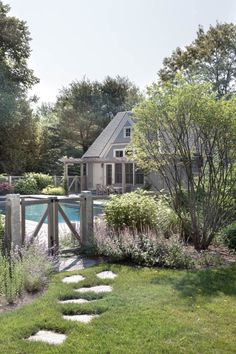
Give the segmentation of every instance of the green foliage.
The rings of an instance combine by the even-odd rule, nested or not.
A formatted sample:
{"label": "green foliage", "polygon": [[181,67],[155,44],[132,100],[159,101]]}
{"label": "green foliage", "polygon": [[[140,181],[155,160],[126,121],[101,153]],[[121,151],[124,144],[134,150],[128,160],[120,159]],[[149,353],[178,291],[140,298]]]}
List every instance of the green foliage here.
{"label": "green foliage", "polygon": [[236,124],[235,117],[236,101],[235,97],[228,99],[216,99],[217,95],[211,91],[209,85],[199,83],[193,80],[189,82],[180,76],[176,76],[174,85],[170,82],[153,84],[149,89],[149,97],[135,109],[136,123],[133,130],[132,141],[133,160],[145,171],[156,171],[158,177],[162,179],[171,197],[171,206],[177,214],[185,234],[187,230],[186,239],[190,240],[198,250],[207,248],[212,241],[218,231],[235,217],[235,208],[233,191],[236,183],[236,177],[234,171],[236,160],[235,138],[236,134]]}
{"label": "green foliage", "polygon": [[33,194],[37,194],[39,191],[36,180],[32,177],[30,176],[26,176],[23,178],[18,180],[15,185],[15,191],[18,193],[26,195]]}
{"label": "green foliage", "polygon": [[157,206],[158,210],[157,215],[157,227],[160,232],[166,237],[169,237],[175,234],[179,234],[181,229],[181,221],[180,219],[174,210],[170,207],[170,203],[169,199],[165,196],[160,195],[157,200]]}
{"label": "green foliage", "polygon": [[222,230],[221,234],[224,242],[229,248],[235,251],[236,251],[236,223],[233,223]]}
{"label": "green foliage", "polygon": [[143,230],[149,228],[155,228],[157,221],[157,204],[153,197],[146,195],[144,191],[138,189],[137,191],[130,193],[125,194],[121,196],[112,196],[110,201],[106,203],[104,208],[105,216],[108,225],[117,229],[123,229],[127,227],[134,229]]}
{"label": "green foliage", "polygon": [[50,186],[50,185],[48,186],[42,190],[42,193],[48,195],[56,195],[60,196],[61,195],[65,195],[65,191],[63,187],[58,187]]}
{"label": "green foliage", "polygon": [[31,245],[11,253],[7,258],[0,253],[0,296],[3,296],[8,303],[14,303],[17,299],[24,291],[33,292],[41,290],[47,282],[48,277],[52,269],[52,263],[46,254],[39,245]]}
{"label": "green foliage", "polygon": [[35,194],[40,193],[43,189],[47,189],[48,186],[53,187],[51,186],[53,179],[52,181],[52,177],[46,174],[38,173],[33,173],[32,172],[24,174],[23,178],[22,178],[16,182],[15,189],[18,193],[23,194]]}
{"label": "green foliage", "polygon": [[7,15],[11,8],[7,5],[4,5],[1,0],[0,5],[0,28],[1,26],[0,37],[1,48],[0,55],[0,62],[4,64],[9,76],[11,81],[21,85],[21,90],[23,86],[24,87],[28,88],[38,81],[33,75],[32,71],[27,66],[27,61],[30,55],[31,50],[30,49],[29,43],[31,39],[30,34],[27,27],[25,22],[18,19],[14,17]]}
{"label": "green foliage", "polygon": [[135,104],[141,100],[141,96],[137,87],[126,78],[118,77],[114,79],[108,77],[101,83],[96,81],[92,82],[88,80],[76,81],[72,82],[69,87],[62,90],[55,106],[55,110],[59,119],[59,125],[62,139],[65,143],[67,147],[71,146],[77,149],[78,154],[81,147],[84,153],[106,125],[117,112],[132,109]]}
{"label": "green foliage", "polygon": [[195,265],[190,255],[184,248],[182,243],[174,236],[167,238],[150,231],[143,233],[136,230],[125,229],[119,233],[108,228],[104,227],[103,223],[101,223],[96,226],[95,233],[95,252],[100,255],[106,256],[113,261],[124,262],[130,262],[134,264],[146,266],[156,266],[172,268],[191,268]]}
{"label": "green foliage", "polygon": [[191,75],[197,75],[201,81],[207,82],[211,82],[214,90],[217,92],[217,96],[221,97],[226,94],[231,93],[235,93],[236,65],[236,44],[235,40],[236,36],[236,26],[232,23],[217,23],[216,26],[210,26],[206,33],[202,27],[199,27],[197,34],[197,38],[189,45],[184,48],[185,49],[178,48],[172,53],[170,57],[165,58],[163,62],[163,67],[159,72],[161,80],[166,81],[170,80],[174,81],[176,73],[181,71],[185,76],[191,79]]}
{"label": "green foliage", "polygon": [[29,292],[35,292],[40,290],[47,284],[49,275],[52,271],[52,263],[50,259],[47,255],[45,251],[41,248],[39,244],[33,244],[26,248],[23,248],[21,252],[22,260],[22,266],[24,277],[24,289]]}
{"label": "green foliage", "polygon": [[24,278],[22,264],[18,257],[12,255],[8,258],[1,255],[0,253],[0,295],[5,297],[6,301],[11,304],[14,303],[17,298],[22,294],[24,286],[23,287]]}
{"label": "green foliage", "polygon": [[38,190],[40,191],[45,188],[52,184],[53,182],[53,178],[47,174],[40,173],[36,173],[30,172],[31,173],[26,173],[24,176],[24,178],[32,178],[36,181],[37,187]]}

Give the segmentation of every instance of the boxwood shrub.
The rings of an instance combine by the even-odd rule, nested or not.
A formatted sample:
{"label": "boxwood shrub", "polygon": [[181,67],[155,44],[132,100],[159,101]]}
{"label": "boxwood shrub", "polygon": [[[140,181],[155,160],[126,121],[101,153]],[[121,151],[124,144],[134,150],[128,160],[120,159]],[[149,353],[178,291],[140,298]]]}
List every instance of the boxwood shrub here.
{"label": "boxwood shrub", "polygon": [[111,197],[111,200],[106,204],[104,208],[105,216],[106,221],[109,226],[117,230],[121,230],[128,227],[140,231],[148,228],[152,229],[156,227],[157,221],[158,204],[153,197],[146,194],[145,191],[137,190],[137,191],[125,194],[121,196],[116,195]]}

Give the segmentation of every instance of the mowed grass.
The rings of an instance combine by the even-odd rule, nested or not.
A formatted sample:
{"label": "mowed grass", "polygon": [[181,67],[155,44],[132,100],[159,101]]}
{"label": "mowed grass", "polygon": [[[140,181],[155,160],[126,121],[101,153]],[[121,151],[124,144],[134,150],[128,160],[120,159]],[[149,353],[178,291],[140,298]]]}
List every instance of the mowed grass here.
{"label": "mowed grass", "polygon": [[[137,268],[125,266],[103,264],[79,272],[61,273],[53,276],[48,289],[42,297],[31,304],[11,313],[0,315],[0,354],[7,354],[34,354],[59,353],[63,354],[88,353],[185,353],[189,354],[194,353],[236,353],[236,265],[226,268],[201,270],[188,272],[159,269]],[[52,330],[69,335],[64,343],[58,346],[35,342],[28,342],[24,339],[36,332],[40,329]],[[87,286],[111,283],[114,292],[101,295],[77,293],[72,289]],[[89,324],[84,324],[63,320],[61,314],[78,314],[80,313],[95,313],[101,315]],[[73,297],[91,299],[98,299],[88,304],[73,304],[62,305],[57,303],[57,299],[67,299]],[[78,284],[65,284],[60,281],[65,276],[71,274],[82,274],[87,278]],[[119,275],[115,280],[99,280],[95,274],[103,270],[111,270]]]}

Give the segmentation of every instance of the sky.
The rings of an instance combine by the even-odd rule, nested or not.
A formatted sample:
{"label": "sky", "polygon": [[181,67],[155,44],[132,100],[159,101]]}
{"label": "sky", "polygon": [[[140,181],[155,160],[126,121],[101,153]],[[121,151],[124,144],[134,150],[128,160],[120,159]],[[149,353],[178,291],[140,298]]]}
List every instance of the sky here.
{"label": "sky", "polygon": [[30,44],[32,51],[29,64],[40,81],[33,89],[30,94],[35,94],[40,98],[40,102],[54,102],[61,89],[68,86],[73,80],[80,80],[84,78],[101,81],[107,76],[115,77],[118,75],[127,77],[143,90],[148,85],[157,80],[157,74],[161,67],[164,58],[170,55],[176,47],[184,47],[189,44],[195,39],[198,26],[202,24],[205,30],[217,22],[231,22],[236,23],[236,0],[230,0],[75,0],[2,0],[11,6],[11,15],[26,21],[32,40]]}

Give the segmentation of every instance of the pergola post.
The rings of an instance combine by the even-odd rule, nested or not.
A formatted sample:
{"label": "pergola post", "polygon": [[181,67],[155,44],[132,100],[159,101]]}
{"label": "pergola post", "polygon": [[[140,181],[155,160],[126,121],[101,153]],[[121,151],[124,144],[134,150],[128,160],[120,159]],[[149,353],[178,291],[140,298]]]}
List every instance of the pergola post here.
{"label": "pergola post", "polygon": [[64,183],[67,194],[69,193],[69,189],[68,176],[68,165],[65,161],[64,166]]}
{"label": "pergola post", "polygon": [[80,163],[80,182],[81,186],[80,187],[82,192],[85,188],[85,187],[84,183],[85,185],[84,180],[84,174],[83,163]]}

